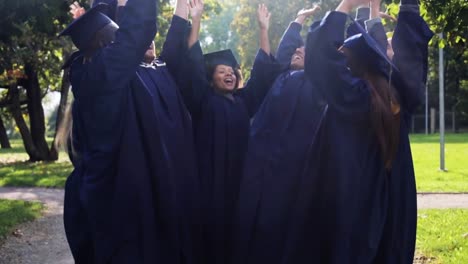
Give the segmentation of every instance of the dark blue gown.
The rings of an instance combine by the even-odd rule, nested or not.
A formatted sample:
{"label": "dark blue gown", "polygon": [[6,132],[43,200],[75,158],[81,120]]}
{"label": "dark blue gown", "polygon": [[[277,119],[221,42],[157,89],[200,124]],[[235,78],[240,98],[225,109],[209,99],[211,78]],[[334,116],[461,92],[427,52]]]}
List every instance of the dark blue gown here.
{"label": "dark blue gown", "polygon": [[[293,220],[285,244],[285,253],[281,263],[408,263],[412,263],[413,259],[416,235],[416,188],[408,132],[410,116],[416,106],[420,101],[427,68],[427,45],[432,34],[418,13],[400,12],[398,23],[393,39],[395,53],[394,62],[400,69],[403,82],[393,82],[400,95],[401,109],[400,140],[397,154],[390,173],[386,170],[380,154],[376,136],[371,129],[369,113],[370,109],[370,92],[365,80],[353,78],[347,68],[345,56],[336,50],[342,41],[347,15],[333,11],[322,20],[321,25],[313,25],[310,29],[307,42],[306,52],[310,73],[316,86],[327,100],[329,106],[314,143],[310,149],[310,157],[300,183],[302,187],[293,210]],[[406,65],[411,65],[412,70],[405,71]]]}
{"label": "dark blue gown", "polygon": [[[175,83],[165,68],[139,69],[139,65],[156,32],[156,5],[154,1],[130,0],[125,8],[120,20],[120,28],[117,32],[115,42],[95,53],[90,62],[84,63],[82,59],[76,59],[71,68],[71,81],[75,98],[73,109],[74,132],[72,137],[79,139],[75,170],[67,183],[74,183],[78,191],[78,197],[70,197],[65,205],[66,221],[67,234],[77,235],[80,229],[90,234],[86,241],[69,236],[70,245],[80,245],[72,249],[77,263],[202,263],[200,257],[200,240],[201,230],[199,212],[199,183],[196,172],[192,131],[189,117]],[[84,255],[94,250],[94,255],[85,259],[82,254],[83,245],[88,247]],[[73,213],[85,217],[73,218]]]}
{"label": "dark blue gown", "polygon": [[248,151],[246,157],[243,179],[239,194],[238,214],[234,231],[234,257],[232,263],[278,263],[282,255],[292,207],[295,200],[295,194],[300,187],[298,184],[305,164],[307,151],[312,143],[326,105],[303,70],[295,71],[289,69],[291,58],[297,48],[303,46],[303,42],[300,32],[303,26],[293,21],[285,32],[278,48],[277,59],[284,66],[284,70],[278,76],[255,117],[250,131]]}
{"label": "dark blue gown", "polygon": [[232,221],[236,204],[241,176],[247,148],[250,120],[261,103],[271,84],[272,80],[270,71],[279,66],[274,62],[273,58],[261,50],[258,53],[251,73],[251,77],[245,87],[233,93],[233,100],[214,91],[207,81],[204,67],[205,63],[201,49],[198,42],[188,51],[188,70],[184,70],[191,79],[191,84],[184,88],[182,92],[187,106],[192,115],[200,178],[202,183],[202,190],[204,201],[204,220],[206,224],[205,231],[207,258],[206,263],[227,263],[232,229]]}

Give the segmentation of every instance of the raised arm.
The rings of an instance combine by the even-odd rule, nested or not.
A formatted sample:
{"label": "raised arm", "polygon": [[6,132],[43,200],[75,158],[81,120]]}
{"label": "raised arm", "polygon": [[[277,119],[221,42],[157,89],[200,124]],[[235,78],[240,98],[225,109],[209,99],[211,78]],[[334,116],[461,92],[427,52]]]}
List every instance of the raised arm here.
{"label": "raised arm", "polygon": [[181,71],[179,88],[184,99],[186,105],[193,118],[198,118],[202,106],[203,100],[209,91],[210,93],[211,88],[206,76],[205,63],[202,50],[199,41],[196,41],[188,50],[185,56],[184,63],[181,64]]}
{"label": "raised arm", "polygon": [[384,27],[383,27],[380,9],[381,4],[381,0],[371,0],[370,5],[370,19],[365,22],[367,32],[375,39],[378,44],[380,49],[386,54],[388,43],[387,38]]}
{"label": "raised arm", "polygon": [[288,67],[291,61],[291,58],[297,48],[304,46],[304,42],[300,34],[303,25],[307,18],[311,16],[320,10],[320,6],[317,5],[310,9],[303,9],[299,11],[295,20],[291,22],[286,30],[283,35],[279,44],[276,56],[278,62]]}
{"label": "raised arm", "polygon": [[188,6],[185,0],[177,0],[176,6],[168,32],[160,55],[160,59],[164,61],[172,75],[178,80],[180,74],[180,64],[183,60],[183,56],[181,56],[187,52],[187,40],[190,28],[188,17]]}
{"label": "raised arm", "polygon": [[186,51],[184,55],[184,63],[181,63],[179,72],[178,81],[179,88],[184,99],[186,106],[194,118],[198,118],[204,98],[211,89],[208,82],[206,74],[205,63],[202,50],[198,39],[203,9],[203,0],[190,0],[189,9],[189,13],[192,19],[192,25],[186,45],[187,45]]}
{"label": "raised arm", "polygon": [[263,4],[259,4],[257,11],[257,18],[260,31],[259,39],[260,43],[260,48],[256,56],[253,67],[251,70],[250,78],[247,82],[243,89],[238,90],[239,95],[244,98],[249,114],[252,117],[256,112],[276,77],[281,71],[281,67],[270,53],[270,41],[268,35],[271,14],[269,13],[268,8]]}
{"label": "raised arm", "polygon": [[314,22],[309,31],[306,46],[305,70],[307,75],[321,92],[331,106],[336,110],[344,114],[355,114],[364,112],[369,109],[368,100],[364,100],[370,96],[367,87],[364,81],[353,77],[347,67],[346,59],[343,53],[338,50],[344,40],[344,36],[345,26],[348,16],[350,10],[364,1],[343,0],[336,11],[328,13],[322,20],[320,24]]}
{"label": "raised arm", "polygon": [[[120,17],[120,28],[117,30],[114,42],[102,50],[101,54],[96,58],[96,63],[93,63],[91,67],[96,67],[95,71],[97,75],[104,69],[104,75],[99,78],[105,78],[115,86],[125,86],[133,76],[144,55],[156,33],[156,27],[157,5],[155,0],[129,0],[124,11]],[[113,89],[118,89],[118,87],[113,87]]]}
{"label": "raised arm", "polygon": [[188,39],[188,48],[190,48],[197,42],[199,38],[199,34],[201,23],[202,13],[203,15],[204,4],[203,0],[190,0],[189,6],[189,10],[192,20],[192,26]]}
{"label": "raised arm", "polygon": [[266,54],[270,54],[271,50],[270,46],[270,42],[268,32],[269,31],[270,19],[271,15],[267,8],[265,4],[259,4],[257,11],[257,18],[259,26],[260,34],[260,47]]}
{"label": "raised arm", "polygon": [[425,84],[427,80],[428,60],[428,43],[434,34],[419,14],[419,7],[416,1],[408,1],[402,0],[397,24],[392,40],[393,49],[395,53],[393,61],[400,72],[405,85],[397,88],[403,105],[411,114],[422,101]]}

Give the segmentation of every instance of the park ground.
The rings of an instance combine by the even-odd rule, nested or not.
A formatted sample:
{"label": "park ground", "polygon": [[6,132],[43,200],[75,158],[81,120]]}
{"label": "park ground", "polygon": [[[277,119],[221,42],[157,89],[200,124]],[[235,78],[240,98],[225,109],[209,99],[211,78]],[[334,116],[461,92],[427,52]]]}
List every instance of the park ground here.
{"label": "park ground", "polygon": [[[418,193],[442,193],[446,194],[457,193],[468,193],[468,134],[448,134],[446,140],[446,171],[441,171],[439,167],[440,149],[438,135],[411,135],[411,142],[418,189]],[[418,211],[417,255],[415,263],[448,264],[468,263],[468,209],[447,209],[422,209]],[[68,160],[66,153],[61,153],[59,161],[51,163],[45,162],[27,163],[28,157],[25,153],[20,140],[12,140],[12,149],[6,150],[0,148],[0,187],[22,187],[63,189],[66,178],[71,171],[71,165]],[[16,240],[28,231],[29,226],[33,226],[47,218],[51,211],[45,203],[29,201],[0,200],[0,252],[10,240]],[[63,232],[63,228],[59,228],[57,232]],[[38,218],[39,220],[29,222]],[[467,208],[468,205],[462,207]]]}

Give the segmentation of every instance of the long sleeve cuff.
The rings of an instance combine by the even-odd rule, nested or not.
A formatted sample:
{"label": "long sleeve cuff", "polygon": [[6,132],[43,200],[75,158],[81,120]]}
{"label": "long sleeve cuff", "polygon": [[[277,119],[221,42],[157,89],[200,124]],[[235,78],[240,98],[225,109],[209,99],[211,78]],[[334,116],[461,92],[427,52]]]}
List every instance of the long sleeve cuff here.
{"label": "long sleeve cuff", "polygon": [[293,21],[292,21],[289,26],[289,29],[292,30],[297,31],[295,32],[300,32],[302,29],[302,25],[300,23]]}
{"label": "long sleeve cuff", "polygon": [[176,15],[173,15],[171,23],[171,30],[173,30],[175,34],[184,34],[189,24],[189,21]]}
{"label": "long sleeve cuff", "polygon": [[[343,42],[344,40],[344,35],[346,22],[348,18],[348,14],[342,12],[336,11],[329,11],[322,20],[320,24],[319,28],[323,27],[324,29],[329,28],[329,30],[327,30],[327,34],[329,35],[328,39],[333,41],[336,42]],[[317,27],[315,23],[310,26],[310,31],[314,31],[314,26]]]}
{"label": "long sleeve cuff", "polygon": [[409,4],[403,4],[401,5],[400,6],[400,12],[409,12],[419,14],[420,12],[420,10],[419,5]]}

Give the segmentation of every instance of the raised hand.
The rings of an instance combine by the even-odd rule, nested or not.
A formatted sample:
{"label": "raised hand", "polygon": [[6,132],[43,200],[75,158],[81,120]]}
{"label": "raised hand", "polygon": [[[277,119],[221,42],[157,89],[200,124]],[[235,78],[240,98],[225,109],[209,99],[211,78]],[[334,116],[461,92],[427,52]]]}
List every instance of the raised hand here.
{"label": "raised hand", "polygon": [[370,19],[372,19],[380,17],[380,12],[381,0],[370,0]]}
{"label": "raised hand", "polygon": [[76,1],[70,5],[70,11],[69,11],[72,15],[73,19],[76,19],[83,15],[86,12],[84,8],[80,6],[80,4]]}
{"label": "raised hand", "polygon": [[318,12],[318,11],[321,10],[320,6],[318,4],[315,4],[312,8],[308,9],[302,9],[298,12],[297,17],[302,16],[306,17],[306,18],[311,16]]}
{"label": "raised hand", "polygon": [[192,25],[190,33],[188,39],[188,47],[190,48],[198,41],[200,28],[201,26],[201,18],[203,13],[204,5],[203,0],[190,0],[189,4],[188,2],[188,7],[190,15],[192,19]]}
{"label": "raised hand", "polygon": [[189,5],[187,2],[187,0],[176,0],[176,4],[174,12],[174,15],[178,16],[188,21]]}
{"label": "raised hand", "polygon": [[264,30],[268,30],[269,29],[271,13],[268,10],[267,6],[264,4],[260,4],[258,5],[257,14],[257,18],[259,25],[260,29]]}
{"label": "raised hand", "polygon": [[301,9],[297,14],[297,16],[295,22],[296,22],[302,25],[308,17],[312,16],[320,10],[321,10],[320,6],[318,4],[314,4],[314,5],[312,8],[308,9]]}
{"label": "raised hand", "polygon": [[119,0],[117,1],[118,5],[119,6],[125,6],[127,2],[127,0]]}
{"label": "raised hand", "polygon": [[190,0],[189,4],[188,5],[190,15],[193,21],[194,20],[201,20],[204,8],[204,4],[203,0]]}
{"label": "raised hand", "polygon": [[342,0],[342,1],[336,9],[336,11],[342,12],[345,13],[350,13],[351,10],[362,5],[369,5],[370,1],[371,0]]}
{"label": "raised hand", "polygon": [[386,19],[394,22],[397,22],[397,19],[394,17],[386,13],[382,12],[380,12],[379,15],[382,19]]}

